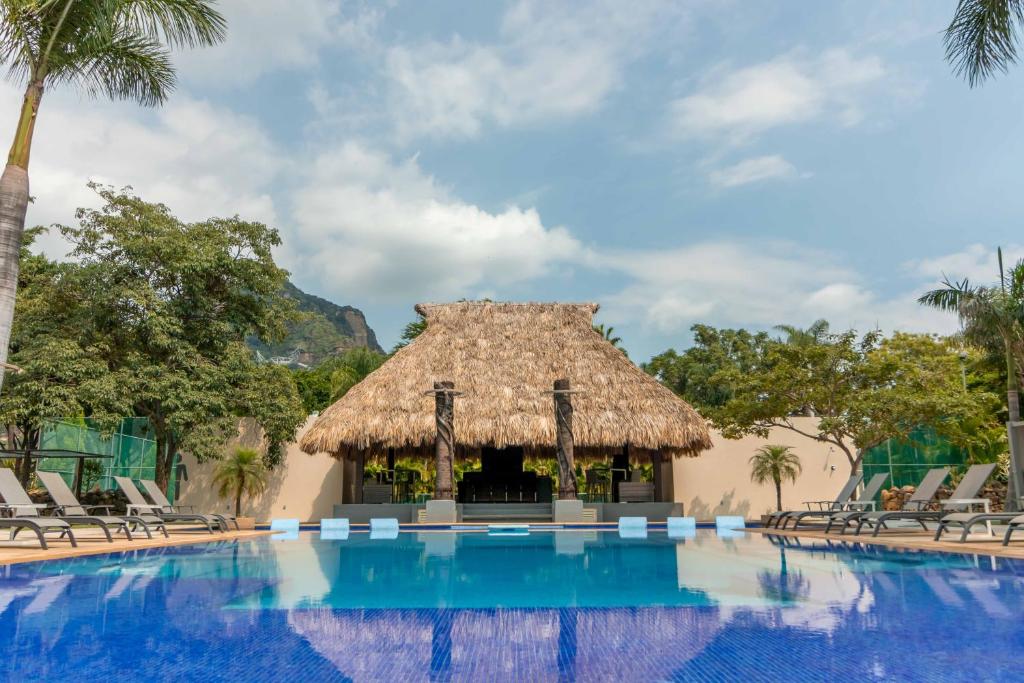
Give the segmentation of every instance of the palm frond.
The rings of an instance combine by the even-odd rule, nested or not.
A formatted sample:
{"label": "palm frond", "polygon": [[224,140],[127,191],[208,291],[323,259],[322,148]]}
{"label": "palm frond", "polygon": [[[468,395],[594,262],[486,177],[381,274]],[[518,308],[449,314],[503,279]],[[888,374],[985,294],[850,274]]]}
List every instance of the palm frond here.
{"label": "palm frond", "polygon": [[227,25],[223,16],[214,9],[215,2],[208,0],[107,0],[115,5],[126,26],[142,33],[157,41],[161,40],[173,47],[194,47],[214,45],[224,40],[227,33]]}
{"label": "palm frond", "polygon": [[175,86],[175,74],[169,52],[149,37],[123,32],[83,49],[75,62],[55,77],[78,84],[88,95],[95,97],[102,95],[112,99],[133,100],[147,107],[164,103]]}
{"label": "palm frond", "polygon": [[954,16],[944,35],[946,57],[957,75],[966,79],[972,88],[999,72],[1005,73],[1010,65],[1016,63],[1018,55],[1018,26],[1024,23],[1024,0],[959,0]]}

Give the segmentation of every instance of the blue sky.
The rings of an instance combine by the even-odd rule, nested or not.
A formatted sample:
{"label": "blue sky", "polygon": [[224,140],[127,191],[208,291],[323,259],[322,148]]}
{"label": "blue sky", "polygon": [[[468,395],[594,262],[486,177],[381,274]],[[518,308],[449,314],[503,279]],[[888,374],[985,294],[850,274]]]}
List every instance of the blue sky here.
{"label": "blue sky", "polygon": [[[835,326],[947,332],[956,322],[913,303],[943,275],[994,278],[996,244],[1017,257],[1024,196],[1019,191],[1024,144],[1024,67],[974,90],[953,76],[943,58],[941,35],[956,2],[790,2],[417,2],[367,3],[326,0],[224,0],[231,36],[223,46],[179,55],[181,82],[173,99],[159,111],[94,101],[61,90],[46,94],[32,164],[32,223],[68,222],[76,206],[95,203],[84,185],[89,179],[127,186],[191,219],[235,213],[279,227],[285,242],[277,255],[301,289],[362,309],[386,346],[393,344],[417,301],[486,297],[505,300],[588,300],[603,304],[597,320],[614,325],[635,361],[690,342],[689,327],[696,322],[764,329],[778,323],[804,325],[826,316]],[[0,123],[12,130],[21,94],[6,84],[0,92]],[[42,247],[57,255],[65,248],[51,235]]]}

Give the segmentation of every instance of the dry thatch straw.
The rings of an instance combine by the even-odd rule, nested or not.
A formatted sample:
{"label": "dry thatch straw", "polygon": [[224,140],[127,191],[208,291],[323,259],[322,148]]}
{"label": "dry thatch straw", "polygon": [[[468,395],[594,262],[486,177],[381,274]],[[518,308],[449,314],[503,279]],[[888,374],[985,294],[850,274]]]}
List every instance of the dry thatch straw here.
{"label": "dry thatch straw", "polygon": [[594,304],[460,302],[449,304],[420,304],[415,309],[426,317],[427,327],[423,333],[321,414],[300,442],[307,453],[330,452],[339,457],[356,450],[378,452],[389,448],[430,454],[435,436],[434,397],[426,394],[436,381],[451,380],[462,394],[455,399],[455,438],[462,447],[518,445],[533,449],[555,448],[552,388],[555,379],[569,378],[573,391],[575,441],[582,451],[630,446],[680,455],[696,455],[711,446],[707,423],[693,408],[632,363],[625,355],[592,329],[592,318],[598,307]]}

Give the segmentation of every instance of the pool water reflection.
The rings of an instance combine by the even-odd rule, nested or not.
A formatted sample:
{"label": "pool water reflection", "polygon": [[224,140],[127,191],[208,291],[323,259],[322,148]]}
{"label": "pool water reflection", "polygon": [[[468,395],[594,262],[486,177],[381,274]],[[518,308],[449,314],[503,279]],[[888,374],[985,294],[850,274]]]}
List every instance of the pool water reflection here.
{"label": "pool water reflection", "polygon": [[162,680],[279,680],[299,675],[305,680],[792,680],[1015,680],[1024,665],[1024,563],[1002,559],[818,545],[792,546],[752,533],[726,539],[703,529],[690,539],[674,539],[652,530],[646,539],[623,539],[613,532],[561,531],[515,536],[439,532],[401,533],[397,539],[371,539],[365,533],[327,542],[308,532],[293,540],[229,542],[7,567],[0,576],[0,642],[7,679]]}

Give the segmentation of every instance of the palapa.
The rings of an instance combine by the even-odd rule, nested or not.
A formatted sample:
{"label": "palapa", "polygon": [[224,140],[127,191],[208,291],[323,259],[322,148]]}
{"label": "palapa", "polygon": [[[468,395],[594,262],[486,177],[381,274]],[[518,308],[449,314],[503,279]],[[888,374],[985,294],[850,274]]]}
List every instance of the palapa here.
{"label": "palapa", "polygon": [[708,424],[692,407],[639,368],[591,327],[597,304],[462,302],[446,304],[418,304],[415,310],[426,318],[426,330],[322,413],[302,439],[301,448],[308,453],[331,452],[338,458],[357,450],[379,453],[387,449],[431,451],[435,436],[435,408],[430,389],[436,381],[452,381],[460,395],[455,399],[455,437],[461,448],[521,446],[531,449],[555,449],[556,433],[551,394],[554,379],[568,378],[572,384],[575,444],[582,449],[620,449],[624,445],[678,455],[694,456],[711,446]]}

